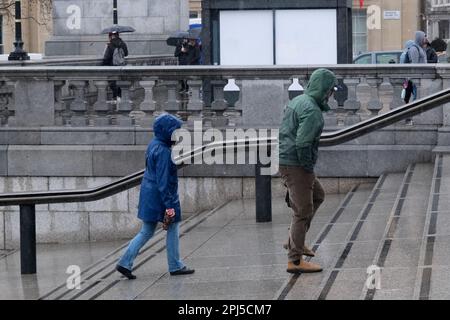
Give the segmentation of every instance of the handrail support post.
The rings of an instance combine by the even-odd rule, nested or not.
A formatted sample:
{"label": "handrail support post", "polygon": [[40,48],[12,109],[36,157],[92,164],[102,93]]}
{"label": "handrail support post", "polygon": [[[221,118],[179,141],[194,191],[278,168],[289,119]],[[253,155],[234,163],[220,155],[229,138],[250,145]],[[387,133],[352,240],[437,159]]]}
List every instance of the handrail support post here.
{"label": "handrail support post", "polygon": [[257,223],[272,222],[272,203],[271,180],[271,174],[261,175],[261,168],[268,168],[269,166],[260,164],[259,157],[257,163],[255,166],[255,182],[256,220]]}
{"label": "handrail support post", "polygon": [[34,204],[30,205],[20,205],[20,247],[21,269],[21,274],[36,274],[36,226],[35,205]]}

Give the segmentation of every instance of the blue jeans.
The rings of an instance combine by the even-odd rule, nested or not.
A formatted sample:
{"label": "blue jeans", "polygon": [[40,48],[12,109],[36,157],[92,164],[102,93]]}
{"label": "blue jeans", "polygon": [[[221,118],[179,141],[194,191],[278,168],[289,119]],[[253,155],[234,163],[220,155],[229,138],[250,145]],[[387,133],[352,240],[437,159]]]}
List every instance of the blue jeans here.
{"label": "blue jeans", "polygon": [[[126,251],[118,262],[119,265],[131,271],[132,269],[133,263],[140,250],[153,236],[157,225],[157,223],[152,223],[144,222],[140,232],[132,239]],[[169,225],[167,232],[166,239],[167,259],[170,273],[181,269],[185,266],[179,256],[179,222],[176,222]]]}

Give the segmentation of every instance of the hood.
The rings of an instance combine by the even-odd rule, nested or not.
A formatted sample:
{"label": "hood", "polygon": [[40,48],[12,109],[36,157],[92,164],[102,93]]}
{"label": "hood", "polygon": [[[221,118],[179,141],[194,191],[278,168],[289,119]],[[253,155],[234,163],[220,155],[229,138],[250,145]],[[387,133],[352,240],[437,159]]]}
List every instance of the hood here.
{"label": "hood", "polygon": [[157,117],[155,121],[153,126],[155,137],[160,140],[167,144],[171,145],[171,139],[173,132],[177,129],[181,128],[182,124],[182,121],[170,114],[165,113]]}
{"label": "hood", "polygon": [[305,94],[312,97],[318,104],[322,111],[328,111],[331,109],[328,105],[328,96],[329,92],[333,87],[337,85],[337,80],[335,74],[328,69],[320,68],[313,72],[309,81],[306,89]]}
{"label": "hood", "polygon": [[416,31],[415,36],[415,43],[421,47],[422,47],[424,41],[423,41],[426,36],[426,34],[422,31]]}
{"label": "hood", "polygon": [[405,49],[409,49],[410,47],[414,45],[415,41],[411,40],[409,40],[405,42],[405,46],[404,47]]}

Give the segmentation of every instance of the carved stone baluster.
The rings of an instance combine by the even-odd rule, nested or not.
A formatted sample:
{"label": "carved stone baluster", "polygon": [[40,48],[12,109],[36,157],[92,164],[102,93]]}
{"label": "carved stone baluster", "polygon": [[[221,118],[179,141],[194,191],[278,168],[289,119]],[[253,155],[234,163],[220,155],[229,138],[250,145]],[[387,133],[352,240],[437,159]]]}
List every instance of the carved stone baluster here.
{"label": "carved stone baluster", "polygon": [[111,119],[110,112],[111,106],[107,102],[107,95],[108,81],[103,80],[101,81],[95,81],[94,83],[97,88],[97,100],[93,106],[95,115],[94,120],[94,126],[107,126],[111,125]]}
{"label": "carved stone baluster", "polygon": [[[450,103],[448,103],[443,105],[443,124],[446,130],[447,130],[450,125]],[[447,72],[442,72],[441,75],[443,79],[443,88],[449,88],[450,86],[450,74],[445,73]],[[448,137],[447,139],[448,134],[442,134],[440,135],[443,136],[445,135],[445,141],[448,141]]]}
{"label": "carved stone baluster", "polygon": [[138,118],[136,125],[143,127],[150,127],[153,125],[153,121],[155,117],[154,113],[156,109],[156,102],[154,99],[154,95],[153,90],[155,86],[156,82],[155,80],[151,80],[143,79],[145,80],[139,81],[140,85],[144,88],[144,99],[140,105],[139,109],[142,113],[142,117]]}
{"label": "carved stone baluster", "polygon": [[132,110],[132,102],[130,96],[130,90],[132,83],[131,81],[117,81],[117,86],[121,88],[121,97],[120,102],[117,103],[117,126],[132,126],[133,124],[132,118],[130,117],[130,113]]}
{"label": "carved stone baluster", "polygon": [[356,94],[357,100],[361,105],[360,109],[357,112],[362,120],[365,120],[369,118],[370,113],[368,109],[368,103],[370,102],[371,98],[371,88],[369,84],[367,83],[367,79],[363,77],[360,78],[360,82],[356,87]]}
{"label": "carved stone baluster", "polygon": [[202,80],[188,80],[188,84],[191,92],[186,106],[186,111],[177,113],[183,119],[187,119],[189,124],[195,121],[202,121],[202,112],[204,108],[204,104],[202,96]]}
{"label": "carved stone baluster", "polygon": [[344,82],[346,85],[348,89],[348,98],[346,102],[345,100],[344,107],[344,108],[348,113],[344,121],[346,125],[351,125],[360,121],[360,116],[355,113],[361,108],[361,104],[358,100],[357,102],[356,88],[359,83],[359,79],[345,79]]}
{"label": "carved stone baluster", "polygon": [[401,97],[401,93],[403,89],[403,83],[405,79],[399,78],[397,79],[391,79],[391,81],[390,81],[393,87],[394,92],[393,95],[393,99],[391,104],[390,109],[394,109],[405,104]]}
{"label": "carved stone baluster", "polygon": [[70,109],[72,113],[70,122],[72,126],[76,126],[78,127],[82,126],[86,126],[88,122],[87,111],[87,103],[85,95],[87,82],[78,80],[76,81],[71,81],[70,84],[74,94],[74,100],[70,104]]}
{"label": "carved stone baluster", "polygon": [[165,82],[167,89],[167,100],[164,104],[164,110],[167,111],[179,111],[180,109],[180,102],[177,98],[177,92],[178,82],[176,81],[165,81]]}
{"label": "carved stone baluster", "polygon": [[394,89],[388,77],[383,77],[383,81],[380,86],[379,89],[379,98],[382,105],[382,110],[379,112],[383,114],[390,111],[390,107],[394,99]]}
{"label": "carved stone baluster", "polygon": [[371,90],[370,100],[368,103],[368,109],[371,113],[371,116],[376,116],[380,111],[382,107],[378,94],[378,80],[377,78],[373,78],[368,80]]}
{"label": "carved stone baluster", "polygon": [[338,111],[339,105],[338,107],[338,102],[336,99],[336,92],[329,98],[328,103],[330,110],[331,111],[324,113],[324,118],[326,128],[327,127],[334,127],[338,125]]}
{"label": "carved stone baluster", "polygon": [[213,92],[214,100],[211,104],[211,110],[214,114],[214,117],[211,118],[211,125],[215,127],[218,126],[222,126],[222,127],[227,125],[227,118],[225,118],[223,114],[225,110],[226,110],[228,106],[225,100],[224,92],[224,88],[226,84],[226,80],[215,80],[211,82]]}
{"label": "carved stone baluster", "polygon": [[291,100],[298,96],[303,94],[304,92],[304,88],[301,84],[299,78],[294,78],[293,77],[292,82],[289,86],[288,91],[288,99]]}
{"label": "carved stone baluster", "polygon": [[6,125],[11,126],[16,126],[15,108],[14,91],[15,81],[0,81],[0,109],[2,117],[0,124],[0,126]]}
{"label": "carved stone baluster", "polygon": [[240,88],[236,83],[235,79],[229,79],[227,84],[224,88],[224,98],[227,104],[227,109],[223,114],[227,119],[228,126],[236,126],[242,123],[242,115],[236,106],[240,99]]}
{"label": "carved stone baluster", "polygon": [[66,111],[66,107],[62,97],[63,96],[62,89],[65,84],[65,81],[61,80],[54,80],[54,96],[55,102],[54,100],[55,120],[55,125],[58,126],[63,126],[64,124],[64,115]]}

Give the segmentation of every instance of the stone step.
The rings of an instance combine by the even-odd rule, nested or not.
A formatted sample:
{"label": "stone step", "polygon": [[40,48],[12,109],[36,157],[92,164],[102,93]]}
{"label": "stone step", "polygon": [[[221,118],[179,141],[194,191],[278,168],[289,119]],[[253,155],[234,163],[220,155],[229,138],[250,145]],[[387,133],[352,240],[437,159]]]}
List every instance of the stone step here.
{"label": "stone step", "polygon": [[423,231],[423,240],[420,250],[420,256],[414,295],[415,299],[425,300],[450,299],[450,286],[448,280],[448,276],[450,269],[450,254],[448,249],[450,245],[450,176],[449,172],[450,166],[450,154],[442,152],[436,156],[432,185],[430,193],[430,201],[427,210],[426,222]]}
{"label": "stone step", "polygon": [[[101,284],[105,283],[108,276],[114,274],[115,265],[123,252],[127,246],[129,242],[127,242],[110,253],[100,260],[83,270],[81,274],[81,290],[72,290],[68,289],[65,283],[40,297],[40,299],[56,300],[61,299],[70,299],[94,288]],[[154,237],[143,247],[136,261],[136,265],[138,267],[139,261],[143,259],[142,257],[149,253],[151,254],[156,250],[160,250],[161,244],[165,238],[165,233],[162,229],[158,229],[155,233]],[[201,214],[191,216],[182,222],[180,227],[180,231],[184,230],[191,227],[197,222]]]}
{"label": "stone step", "polygon": [[[426,216],[433,173],[433,164],[412,164],[406,172],[405,177],[396,199],[373,259],[371,265],[378,268],[381,282],[379,288],[368,288],[365,281],[359,298],[368,300],[377,299],[413,299],[414,289],[419,261],[419,249],[423,241],[422,237]],[[363,277],[368,278],[368,269]]]}
{"label": "stone step", "polygon": [[[142,264],[137,274],[139,281],[117,281],[118,274],[111,275],[99,288],[75,297],[79,299],[193,299],[197,298],[205,299],[204,295],[214,289],[215,295],[208,295],[214,299],[248,297],[254,298],[256,293],[258,298],[272,299],[277,288],[281,286],[286,277],[285,266],[286,254],[281,245],[286,235],[290,220],[289,210],[282,199],[273,199],[274,213],[273,224],[256,224],[254,216],[254,200],[241,200],[231,202],[219,210],[205,216],[197,227],[185,232],[180,241],[180,251],[186,264],[195,268],[197,273],[187,278],[173,278],[168,275],[167,270],[166,253],[162,251],[156,254],[154,258]],[[335,207],[342,196],[332,196],[323,203],[325,209],[318,213],[318,219],[327,219],[327,208]],[[236,280],[239,284],[239,293],[234,292]],[[267,286],[266,290],[262,291],[255,289],[261,286]],[[248,267],[252,267],[252,272],[248,272]],[[176,291],[171,287],[175,283]],[[276,239],[272,238],[276,232]],[[263,274],[263,279],[258,279]]]}
{"label": "stone step", "polygon": [[[367,218],[367,214],[373,206],[373,201],[380,193],[381,188],[384,186],[387,190],[395,185],[396,181],[393,175],[389,177],[381,176],[375,185],[361,186],[349,193],[343,203],[334,210],[331,210],[331,220],[323,226],[323,230],[318,237],[314,245],[317,255],[312,261],[319,263],[324,268],[324,272],[310,275],[294,275],[280,294],[277,299],[299,300],[312,299],[316,299],[319,294],[320,284],[325,281],[334,264],[338,254],[344,250],[346,242],[352,235],[357,224],[355,221],[359,221],[361,216]],[[384,216],[383,207],[389,203],[387,202],[380,203],[380,207],[374,208],[381,218]],[[383,201],[388,201],[385,197]]]}
{"label": "stone step", "polygon": [[390,174],[381,176],[368,197],[359,209],[356,216],[342,235],[341,241],[332,245],[323,252],[318,254],[319,259],[322,255],[324,272],[312,275],[305,275],[287,298],[292,299],[344,299],[359,298],[365,277],[365,270],[371,263],[387,221],[388,215],[394,204],[395,197],[404,179],[404,174]]}

